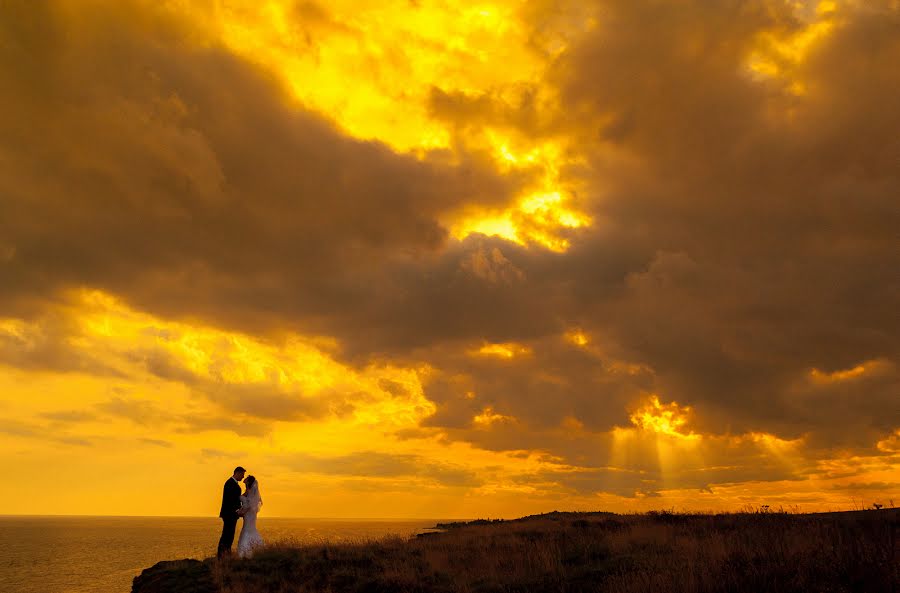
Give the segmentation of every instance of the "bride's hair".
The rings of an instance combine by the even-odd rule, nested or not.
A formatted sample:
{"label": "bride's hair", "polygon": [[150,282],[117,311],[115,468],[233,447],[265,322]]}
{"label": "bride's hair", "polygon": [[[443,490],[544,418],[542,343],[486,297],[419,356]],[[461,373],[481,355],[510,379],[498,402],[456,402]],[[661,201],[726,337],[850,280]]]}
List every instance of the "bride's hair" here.
{"label": "bride's hair", "polygon": [[246,487],[245,495],[249,499],[251,506],[255,506],[258,511],[262,505],[262,500],[259,491],[258,483],[255,477],[251,475],[244,480]]}

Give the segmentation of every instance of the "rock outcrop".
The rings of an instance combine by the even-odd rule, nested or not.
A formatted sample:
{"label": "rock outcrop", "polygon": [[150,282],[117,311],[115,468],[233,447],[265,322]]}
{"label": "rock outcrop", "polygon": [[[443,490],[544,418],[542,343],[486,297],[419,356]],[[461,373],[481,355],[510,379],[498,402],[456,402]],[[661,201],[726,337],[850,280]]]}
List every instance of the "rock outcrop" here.
{"label": "rock outcrop", "polygon": [[170,561],[162,561],[149,568],[143,570],[141,574],[133,579],[132,593],[218,593],[218,589],[213,578],[212,569],[213,558],[202,561],[191,559]]}

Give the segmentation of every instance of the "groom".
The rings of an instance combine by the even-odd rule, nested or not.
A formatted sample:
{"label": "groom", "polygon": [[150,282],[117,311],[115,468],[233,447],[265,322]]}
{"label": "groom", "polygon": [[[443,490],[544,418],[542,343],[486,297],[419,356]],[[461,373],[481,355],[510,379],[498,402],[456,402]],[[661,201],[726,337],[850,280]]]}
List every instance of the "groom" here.
{"label": "groom", "polygon": [[242,493],[240,485],[240,481],[244,478],[245,471],[243,467],[237,466],[232,475],[224,484],[220,517],[223,521],[223,530],[218,544],[217,557],[221,558],[230,553],[233,544],[236,526],[239,516],[237,512],[241,507],[240,497]]}

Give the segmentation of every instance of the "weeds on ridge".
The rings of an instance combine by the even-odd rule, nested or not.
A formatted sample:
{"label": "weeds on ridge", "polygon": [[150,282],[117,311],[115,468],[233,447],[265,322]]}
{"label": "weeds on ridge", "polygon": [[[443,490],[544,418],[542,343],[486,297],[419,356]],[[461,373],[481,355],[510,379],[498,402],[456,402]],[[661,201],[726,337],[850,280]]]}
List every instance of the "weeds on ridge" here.
{"label": "weeds on ridge", "polygon": [[220,562],[214,575],[222,593],[298,593],[327,592],[366,593],[392,592],[483,593],[516,592],[526,593],[599,592],[624,593],[671,591],[723,593],[805,592],[809,591],[887,593],[900,589],[898,553],[898,512],[890,510],[807,515],[763,506],[731,514],[694,514],[659,511],[636,515],[616,515],[609,513],[554,513],[509,521],[484,521],[453,525],[445,531],[408,539],[396,537],[346,543],[297,544],[285,541],[261,550],[251,559]]}

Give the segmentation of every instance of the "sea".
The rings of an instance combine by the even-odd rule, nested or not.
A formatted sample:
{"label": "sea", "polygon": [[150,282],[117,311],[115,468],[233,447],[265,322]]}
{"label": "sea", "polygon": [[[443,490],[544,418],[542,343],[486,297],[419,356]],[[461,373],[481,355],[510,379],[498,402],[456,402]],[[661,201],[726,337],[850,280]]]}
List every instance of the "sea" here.
{"label": "sea", "polygon": [[[0,592],[33,593],[130,593],[133,578],[143,570],[162,560],[189,558],[203,559],[214,555],[221,528],[221,520],[217,518],[155,517],[74,517],[0,516]],[[303,543],[354,541],[377,539],[389,535],[408,537],[428,531],[442,520],[264,518],[260,517],[258,525],[260,532],[268,542],[288,540]]]}

